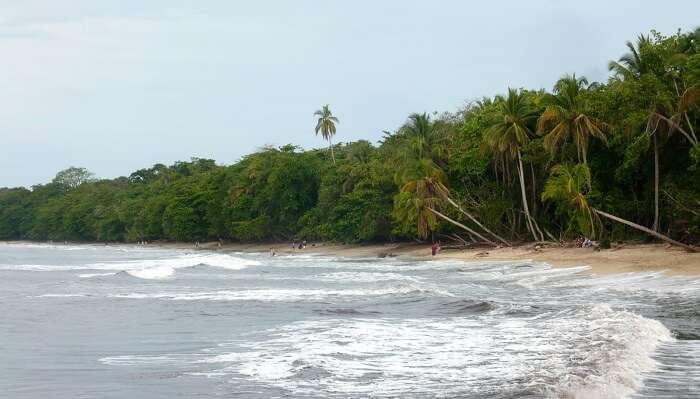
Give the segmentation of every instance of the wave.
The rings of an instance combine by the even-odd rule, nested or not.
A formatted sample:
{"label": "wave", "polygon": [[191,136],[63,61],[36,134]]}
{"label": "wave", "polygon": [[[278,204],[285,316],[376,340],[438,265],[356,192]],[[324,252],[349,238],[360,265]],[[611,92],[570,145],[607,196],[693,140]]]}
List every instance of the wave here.
{"label": "wave", "polygon": [[[329,391],[348,396],[401,397],[410,392],[416,395],[433,395],[437,388],[444,396],[468,396],[486,392],[501,393],[507,396],[555,397],[608,399],[629,397],[641,387],[643,375],[657,367],[652,357],[659,345],[672,341],[669,331],[660,323],[623,310],[615,310],[603,303],[545,320],[449,318],[401,320],[363,317],[353,309],[335,309],[338,316],[352,316],[344,318],[300,321],[267,331],[269,339],[259,342],[237,342],[221,345],[216,351],[233,346],[236,350],[229,353],[199,353],[200,359],[192,362],[225,364],[215,374],[242,374],[261,382],[299,393],[325,397]],[[310,387],[304,375],[308,373],[325,376]],[[362,384],[347,383],[362,379]]]}
{"label": "wave", "polygon": [[91,278],[98,277],[113,276],[117,274],[116,272],[111,272],[107,273],[87,273],[79,274],[78,277],[81,278]]}
{"label": "wave", "polygon": [[394,285],[377,288],[335,290],[331,289],[261,289],[231,290],[222,290],[209,292],[171,293],[138,293],[114,294],[109,296],[124,299],[155,299],[181,301],[207,300],[212,301],[256,301],[271,302],[286,301],[290,302],[305,301],[323,301],[339,297],[354,297],[385,296],[389,295],[402,296],[428,295],[433,296],[451,296],[449,292],[420,286],[408,283],[403,283]]}
{"label": "wave", "polygon": [[[261,264],[257,261],[221,254],[188,254],[180,257],[126,261],[104,262],[81,265],[0,265],[0,270],[25,271],[40,271],[44,272],[55,271],[90,270],[107,270],[122,271],[134,277],[146,279],[156,279],[169,278],[174,274],[175,270],[203,265],[229,270],[239,270]],[[78,275],[83,278],[94,277],[107,274],[88,273]]]}
{"label": "wave", "polygon": [[489,312],[496,309],[497,305],[495,303],[488,301],[484,301],[464,299],[444,303],[438,310],[450,314],[476,314]]}
{"label": "wave", "polygon": [[642,385],[643,374],[654,370],[657,364],[652,355],[661,344],[673,341],[670,331],[658,321],[649,319],[628,311],[614,311],[609,305],[601,304],[592,307],[582,318],[589,324],[582,328],[587,332],[587,339],[582,341],[577,353],[584,361],[565,374],[554,391],[560,397],[595,398],[621,398],[628,397],[637,391]]}
{"label": "wave", "polygon": [[175,274],[175,268],[167,266],[157,266],[148,268],[135,270],[126,270],[125,273],[131,276],[143,279],[163,279],[171,277]]}

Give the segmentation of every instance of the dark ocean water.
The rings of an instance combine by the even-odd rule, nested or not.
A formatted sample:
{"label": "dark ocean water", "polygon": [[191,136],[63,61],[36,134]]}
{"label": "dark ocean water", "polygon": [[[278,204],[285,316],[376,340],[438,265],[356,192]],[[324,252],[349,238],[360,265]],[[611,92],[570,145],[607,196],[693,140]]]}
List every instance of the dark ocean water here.
{"label": "dark ocean water", "polygon": [[402,259],[346,259],[302,253],[291,256],[183,251],[124,246],[60,246],[0,243],[0,398],[356,398],[700,398],[700,279],[668,277],[655,273],[591,276],[582,268],[556,269],[534,261],[504,262],[417,261]]}

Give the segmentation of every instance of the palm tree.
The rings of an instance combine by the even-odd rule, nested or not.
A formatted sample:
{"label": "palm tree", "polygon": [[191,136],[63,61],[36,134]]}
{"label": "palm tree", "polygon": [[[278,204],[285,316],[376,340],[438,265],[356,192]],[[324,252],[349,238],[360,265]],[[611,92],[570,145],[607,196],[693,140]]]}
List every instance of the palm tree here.
{"label": "palm tree", "polygon": [[431,120],[429,115],[425,113],[420,114],[414,113],[409,116],[408,120],[399,130],[399,134],[404,136],[408,141],[408,146],[406,147],[409,151],[408,156],[418,158],[427,158],[444,168],[444,161],[447,155],[447,147],[448,137],[444,130],[439,129],[437,123]]}
{"label": "palm tree", "polygon": [[591,186],[591,177],[589,168],[584,164],[574,164],[567,163],[563,164],[555,165],[551,170],[543,191],[541,195],[542,200],[546,201],[550,200],[563,202],[567,209],[568,213],[572,215],[572,221],[576,221],[579,227],[583,233],[591,237],[596,237],[596,226],[600,224],[598,217],[588,203],[586,195]]}
{"label": "palm tree", "polygon": [[585,105],[581,94],[587,89],[588,83],[585,77],[577,78],[575,74],[563,76],[554,86],[554,94],[545,95],[544,101],[546,108],[538,120],[538,133],[543,134],[547,131],[544,141],[544,145],[553,156],[562,145],[571,137],[577,148],[578,161],[587,164],[587,150],[590,137],[596,137],[606,142],[607,125],[598,119],[585,113]]}
{"label": "palm tree", "polygon": [[336,128],[335,124],[339,122],[338,118],[334,117],[331,112],[327,103],[322,109],[318,110],[314,113],[314,116],[318,116],[318,120],[315,129],[316,136],[321,132],[323,138],[329,142],[329,148],[331,152],[333,163],[335,166],[335,159],[334,155],[332,142],[332,138],[336,133]]}
{"label": "palm tree", "polygon": [[[404,170],[403,174],[395,178],[400,185],[400,192],[395,198],[396,205],[395,210],[395,216],[401,220],[415,221],[418,234],[421,238],[425,238],[434,231],[437,223],[436,216],[461,228],[485,242],[496,247],[495,243],[469,227],[450,218],[437,210],[442,200],[446,199],[452,205],[459,208],[461,212],[469,216],[471,220],[486,231],[493,235],[491,231],[486,228],[468,213],[461,209],[449,196],[449,191],[445,184],[446,177],[444,171],[431,160],[426,157],[412,161]],[[496,237],[507,245],[509,243],[496,235]]]}
{"label": "palm tree", "polygon": [[626,42],[629,52],[625,54],[617,61],[610,61],[607,68],[617,76],[624,79],[635,78],[639,78],[641,75],[650,71],[652,66],[649,57],[646,56],[645,51],[652,44],[651,40],[648,36],[640,35],[639,34],[636,45],[629,41]]}
{"label": "palm tree", "polygon": [[[440,122],[433,122],[426,113],[413,113],[399,131],[400,135],[406,139],[402,160],[405,164],[402,174],[396,177],[404,192],[413,192],[415,188],[420,188],[424,191],[430,187],[432,202],[425,210],[441,218],[466,230],[475,236],[490,244],[495,245],[495,243],[472,229],[446,216],[438,211],[438,205],[445,201],[490,235],[506,245],[511,245],[506,240],[494,233],[480,222],[470,213],[465,210],[450,197],[450,192],[446,185],[443,168],[446,164],[447,152],[448,132]],[[426,198],[422,194],[414,192],[414,198]]]}
{"label": "palm tree", "polygon": [[528,228],[536,241],[545,239],[535,220],[530,215],[526,192],[521,151],[521,147],[527,144],[533,134],[529,126],[536,118],[535,110],[523,92],[509,88],[507,97],[497,96],[498,111],[492,125],[484,132],[484,145],[496,154],[505,155],[508,159],[517,161],[516,165],[520,183],[523,207]]}
{"label": "palm tree", "polygon": [[599,221],[598,217],[601,216],[626,225],[649,234],[655,237],[675,245],[680,246],[694,252],[699,251],[695,247],[679,242],[648,228],[597,209],[591,206],[588,200],[587,195],[591,185],[590,171],[587,165],[580,165],[565,164],[553,167],[542,195],[543,200],[559,201],[570,208],[583,230],[595,234],[595,228]]}
{"label": "palm tree", "polygon": [[[691,146],[697,145],[698,141],[691,124],[687,116],[687,111],[700,97],[700,91],[695,87],[691,87],[685,91],[675,108],[669,100],[657,99],[647,118],[645,133],[653,138],[654,162],[654,191],[655,213],[652,229],[657,232],[660,226],[659,211],[660,160],[659,154],[660,146],[660,139],[667,139],[673,136],[675,132],[679,132],[687,139]],[[684,121],[683,115],[690,131],[686,131],[682,126]]]}

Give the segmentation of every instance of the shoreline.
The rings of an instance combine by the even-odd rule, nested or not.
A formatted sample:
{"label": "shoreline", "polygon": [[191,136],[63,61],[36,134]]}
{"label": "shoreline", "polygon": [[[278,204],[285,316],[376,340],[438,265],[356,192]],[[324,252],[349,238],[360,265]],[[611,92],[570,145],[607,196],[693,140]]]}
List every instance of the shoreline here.
{"label": "shoreline", "polygon": [[[616,246],[610,249],[597,251],[591,248],[584,248],[553,246],[536,246],[532,244],[525,244],[517,246],[493,248],[485,247],[465,249],[446,249],[434,257],[430,255],[430,245],[409,243],[389,244],[343,245],[324,243],[318,243],[314,246],[308,245],[306,249],[292,251],[290,245],[272,244],[229,244],[222,246],[221,250],[245,252],[268,252],[272,247],[278,254],[300,253],[371,258],[395,257],[425,260],[438,259],[462,260],[466,262],[487,261],[509,261],[528,260],[544,262],[556,268],[564,268],[589,266],[588,273],[601,275],[640,272],[661,272],[670,276],[700,276],[700,253],[691,253],[681,249],[663,244],[625,244]],[[216,249],[216,242],[212,248],[201,244],[200,249]]]}
{"label": "shoreline", "polygon": [[[438,259],[461,260],[466,262],[485,261],[508,261],[529,260],[549,263],[552,267],[561,268],[588,266],[588,273],[597,275],[643,272],[661,272],[670,276],[700,276],[700,253],[693,253],[664,244],[643,244],[627,243],[620,245],[615,245],[610,249],[596,251],[591,248],[566,247],[557,245],[537,246],[531,243],[510,247],[501,247],[497,248],[485,247],[461,249],[445,249],[433,258],[430,254],[430,244],[412,243],[356,244],[350,245],[327,243],[311,243],[303,250],[292,250],[290,243],[226,243],[219,247],[217,242],[201,243],[197,249],[192,243],[178,243],[154,242],[147,245],[153,247],[231,252],[268,253],[272,247],[277,254],[301,253],[349,257],[375,258],[394,257],[423,260]],[[0,241],[4,243],[22,243],[35,244],[48,242],[22,241]],[[101,244],[99,243],[81,243],[85,244]],[[59,245],[64,243],[53,243]]]}

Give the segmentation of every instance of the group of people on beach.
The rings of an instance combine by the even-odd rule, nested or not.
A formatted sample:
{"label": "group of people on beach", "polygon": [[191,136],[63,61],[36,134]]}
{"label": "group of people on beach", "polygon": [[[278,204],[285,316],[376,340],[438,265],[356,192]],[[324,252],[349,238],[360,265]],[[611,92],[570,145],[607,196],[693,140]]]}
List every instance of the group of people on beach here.
{"label": "group of people on beach", "polygon": [[305,249],[307,245],[307,241],[305,239],[297,244],[296,241],[293,241],[291,245],[292,250],[298,249],[300,250]]}
{"label": "group of people on beach", "polygon": [[[307,240],[303,240],[298,243],[295,241],[292,242],[291,245],[292,252],[296,251],[297,249],[300,250],[306,249],[307,245]],[[269,252],[270,256],[276,256],[276,252],[274,248],[275,247],[270,247],[270,251]]]}

